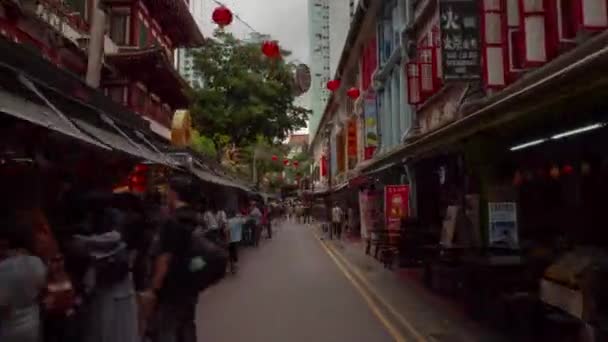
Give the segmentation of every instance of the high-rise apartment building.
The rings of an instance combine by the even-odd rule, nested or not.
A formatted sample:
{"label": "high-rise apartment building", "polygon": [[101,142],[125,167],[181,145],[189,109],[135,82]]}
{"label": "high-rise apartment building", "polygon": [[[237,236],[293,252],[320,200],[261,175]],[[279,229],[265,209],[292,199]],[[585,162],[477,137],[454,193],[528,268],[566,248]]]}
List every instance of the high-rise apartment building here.
{"label": "high-rise apartment building", "polygon": [[[194,72],[193,66],[194,60],[192,53],[192,49],[179,49],[176,54],[176,67],[179,73],[188,83],[192,88],[199,88],[204,86],[204,78],[200,75]],[[203,11],[206,7],[205,0],[191,0],[188,4],[191,13],[198,26],[202,31],[204,20],[203,15]],[[211,12],[207,7],[207,14]]]}
{"label": "high-rise apartment building", "polygon": [[312,81],[310,95],[310,108],[312,112],[309,123],[309,130],[310,136],[314,136],[319,124],[329,96],[329,93],[325,86],[332,76],[330,72],[330,0],[309,0],[309,32],[310,54],[310,65]]}

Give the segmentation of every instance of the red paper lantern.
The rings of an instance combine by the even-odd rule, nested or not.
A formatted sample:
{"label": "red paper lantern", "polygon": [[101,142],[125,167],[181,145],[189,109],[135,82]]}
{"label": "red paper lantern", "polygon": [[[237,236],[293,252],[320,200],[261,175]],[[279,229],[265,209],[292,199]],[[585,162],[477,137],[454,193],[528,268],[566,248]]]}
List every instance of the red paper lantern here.
{"label": "red paper lantern", "polygon": [[327,82],[327,89],[333,92],[339,89],[341,84],[341,82],[339,79],[335,79]]}
{"label": "red paper lantern", "polygon": [[277,161],[278,160],[278,156],[277,155],[273,155],[272,158],[273,161]]}
{"label": "red paper lantern", "polygon": [[294,167],[296,167],[297,168],[299,164],[299,162],[298,161],[294,161],[293,163]]}
{"label": "red paper lantern", "polygon": [[286,158],[283,162],[284,165],[287,166],[290,164],[289,160],[287,159]]}
{"label": "red paper lantern", "polygon": [[217,24],[218,26],[223,27],[231,24],[233,20],[233,16],[232,12],[228,8],[224,6],[220,6],[215,9],[212,14],[212,18],[213,22]]}
{"label": "red paper lantern", "polygon": [[265,56],[272,59],[281,57],[280,56],[280,49],[278,43],[275,41],[264,41],[262,45],[262,51]]}
{"label": "red paper lantern", "polygon": [[562,173],[565,175],[569,175],[573,173],[574,172],[574,168],[570,165],[564,165],[562,169]]}
{"label": "red paper lantern", "polygon": [[359,98],[360,96],[360,90],[354,86],[347,91],[347,96],[353,100],[355,100]]}

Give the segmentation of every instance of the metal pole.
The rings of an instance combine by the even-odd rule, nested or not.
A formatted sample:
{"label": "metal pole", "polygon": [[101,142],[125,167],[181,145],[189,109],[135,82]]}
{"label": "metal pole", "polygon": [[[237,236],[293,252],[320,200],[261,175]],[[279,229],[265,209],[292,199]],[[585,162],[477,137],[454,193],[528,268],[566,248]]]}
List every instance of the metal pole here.
{"label": "metal pole", "polygon": [[88,49],[88,61],[86,79],[86,83],[93,88],[98,88],[100,84],[104,48],[105,28],[106,19],[105,12],[100,7],[100,0],[94,0],[94,4],[92,14],[92,21],[90,31],[90,37]]}

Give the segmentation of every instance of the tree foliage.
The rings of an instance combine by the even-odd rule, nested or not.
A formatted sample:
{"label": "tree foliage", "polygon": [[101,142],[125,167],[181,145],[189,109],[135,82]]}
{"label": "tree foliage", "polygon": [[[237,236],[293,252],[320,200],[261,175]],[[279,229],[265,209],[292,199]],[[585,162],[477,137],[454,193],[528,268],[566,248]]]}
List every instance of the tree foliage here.
{"label": "tree foliage", "polygon": [[[204,77],[206,86],[194,90],[192,113],[194,127],[203,135],[209,137],[214,143],[218,153],[228,144],[241,147],[256,143],[260,136],[269,143],[284,140],[289,133],[305,126],[309,111],[294,104],[293,75],[294,65],[283,60],[271,60],[262,55],[259,44],[239,41],[229,33],[218,30],[201,50],[194,52],[194,72]],[[284,56],[290,53],[283,51]]]}
{"label": "tree foliage", "polygon": [[193,130],[192,137],[191,147],[196,151],[202,154],[212,158],[216,157],[218,152],[217,151],[214,142],[209,138],[205,136],[200,134],[197,130]]}

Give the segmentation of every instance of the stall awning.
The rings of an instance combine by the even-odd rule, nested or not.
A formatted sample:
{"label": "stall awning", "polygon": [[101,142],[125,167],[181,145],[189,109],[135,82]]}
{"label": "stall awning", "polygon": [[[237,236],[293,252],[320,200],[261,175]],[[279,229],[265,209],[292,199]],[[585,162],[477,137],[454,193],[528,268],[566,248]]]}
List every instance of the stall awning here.
{"label": "stall awning", "polygon": [[217,175],[210,171],[203,170],[199,168],[192,168],[191,170],[194,175],[198,177],[202,181],[207,182],[218,185],[228,187],[242,190],[247,192],[252,190],[247,187],[237,182]]}
{"label": "stall awning", "polygon": [[[168,158],[154,148],[134,137],[139,129],[144,130],[145,126],[139,126],[136,122],[120,121],[112,118],[105,112],[88,101],[86,96],[80,97],[73,97],[54,86],[49,86],[36,80],[19,69],[2,62],[2,56],[11,55],[11,49],[0,54],[0,111],[12,116],[61,133],[65,135],[107,150],[115,150],[142,160],[170,166],[175,166]],[[105,102],[112,102],[107,97]],[[42,59],[39,63],[47,63]],[[106,108],[112,108],[112,104]]]}

